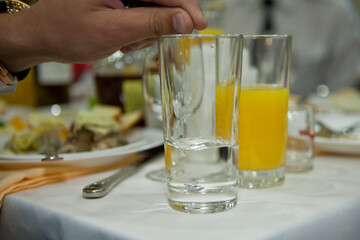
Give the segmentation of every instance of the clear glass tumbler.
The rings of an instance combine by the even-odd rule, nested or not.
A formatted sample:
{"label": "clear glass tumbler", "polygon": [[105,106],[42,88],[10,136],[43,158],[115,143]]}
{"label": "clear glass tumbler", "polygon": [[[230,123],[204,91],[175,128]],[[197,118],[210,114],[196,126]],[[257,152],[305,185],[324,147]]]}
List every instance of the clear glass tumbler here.
{"label": "clear glass tumbler", "polygon": [[164,132],[165,158],[168,198],[170,207],[181,212],[194,213],[209,213],[223,211],[233,208],[237,202],[237,188],[238,178],[236,158],[233,158],[233,150],[238,146],[238,123],[239,117],[238,104],[241,64],[242,37],[238,35],[204,35],[190,34],[188,35],[167,35],[159,38],[159,57],[162,103],[162,115]]}
{"label": "clear glass tumbler", "polygon": [[313,106],[296,104],[289,106],[288,115],[288,127],[287,148],[286,171],[296,173],[305,172],[309,171],[313,169],[314,147],[315,125],[314,114],[315,116],[315,111]]}

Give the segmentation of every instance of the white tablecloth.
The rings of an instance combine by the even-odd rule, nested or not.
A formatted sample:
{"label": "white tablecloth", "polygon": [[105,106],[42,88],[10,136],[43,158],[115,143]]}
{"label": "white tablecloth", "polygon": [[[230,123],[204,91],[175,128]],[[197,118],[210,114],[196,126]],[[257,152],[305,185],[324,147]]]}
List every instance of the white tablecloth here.
{"label": "white tablecloth", "polygon": [[95,239],[167,239],[179,240],[190,239],[341,239],[360,239],[360,158],[337,156],[324,156],[315,158],[315,167],[313,171],[303,174],[287,174],[285,184],[278,187],[258,190],[240,189],[238,205],[232,210],[220,213],[201,215],[186,214],[174,211],[166,203],[165,184],[145,179],[145,173],[163,166],[163,156],[146,166],[139,172],[120,184],[104,198],[91,200],[82,198],[81,191],[84,186],[94,181],[109,175],[112,171],[82,177],[59,183],[52,184],[6,196],[0,215],[0,239]]}

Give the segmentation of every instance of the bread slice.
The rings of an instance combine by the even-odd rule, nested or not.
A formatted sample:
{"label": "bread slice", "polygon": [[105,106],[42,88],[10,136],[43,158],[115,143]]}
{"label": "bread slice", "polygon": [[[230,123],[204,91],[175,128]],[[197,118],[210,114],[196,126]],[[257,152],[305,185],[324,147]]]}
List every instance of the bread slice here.
{"label": "bread slice", "polygon": [[120,119],[120,124],[122,131],[122,133],[124,133],[133,127],[139,122],[142,120],[143,116],[143,111],[141,110],[131,112],[122,114],[122,116]]}
{"label": "bread slice", "polygon": [[97,105],[92,108],[91,111],[93,111],[95,115],[101,115],[105,117],[111,118],[117,121],[119,121],[122,113],[122,109],[120,107],[111,105],[103,105],[99,104],[101,105]]}
{"label": "bread slice", "polygon": [[78,112],[73,123],[67,139],[64,145],[61,147],[60,152],[64,153],[67,152],[79,152],[99,150],[116,147],[127,144],[123,134],[135,125],[141,120],[143,115],[141,110],[124,114],[121,114],[121,109],[115,106],[98,105],[90,110],[83,110]]}

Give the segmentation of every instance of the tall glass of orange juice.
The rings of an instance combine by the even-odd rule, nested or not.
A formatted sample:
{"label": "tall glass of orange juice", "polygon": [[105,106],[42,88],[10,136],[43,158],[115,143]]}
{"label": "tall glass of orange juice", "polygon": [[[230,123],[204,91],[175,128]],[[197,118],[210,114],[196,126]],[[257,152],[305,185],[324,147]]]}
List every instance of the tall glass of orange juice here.
{"label": "tall glass of orange juice", "polygon": [[284,182],[285,176],[286,143],[287,129],[287,117],[291,55],[291,36],[287,35],[244,35],[242,79],[240,97],[239,101],[240,107],[238,163],[239,175],[239,186],[249,188],[258,188],[275,186]]}

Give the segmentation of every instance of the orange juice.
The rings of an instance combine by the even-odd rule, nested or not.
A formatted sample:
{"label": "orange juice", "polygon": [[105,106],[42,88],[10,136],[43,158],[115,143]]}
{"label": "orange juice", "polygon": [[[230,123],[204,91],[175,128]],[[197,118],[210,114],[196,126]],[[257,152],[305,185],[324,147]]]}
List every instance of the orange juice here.
{"label": "orange juice", "polygon": [[164,144],[165,161],[165,165],[166,169],[170,169],[171,165],[172,165],[171,160],[171,155],[172,157],[171,150],[171,146],[168,144]]}
{"label": "orange juice", "polygon": [[239,133],[239,152],[238,167],[242,170],[267,170],[282,167],[285,163],[286,146],[287,124],[288,94],[288,89],[263,85],[263,86],[242,87],[240,95],[240,110]]}
{"label": "orange juice", "polygon": [[201,34],[210,34],[219,35],[224,34],[224,31],[220,28],[213,27],[209,27],[207,28],[198,32]]}
{"label": "orange juice", "polygon": [[231,127],[232,125],[233,110],[234,92],[235,88],[234,81],[229,80],[223,84],[216,86],[216,99],[215,103],[216,115],[216,135],[221,138],[225,140],[230,140],[232,131]]}

